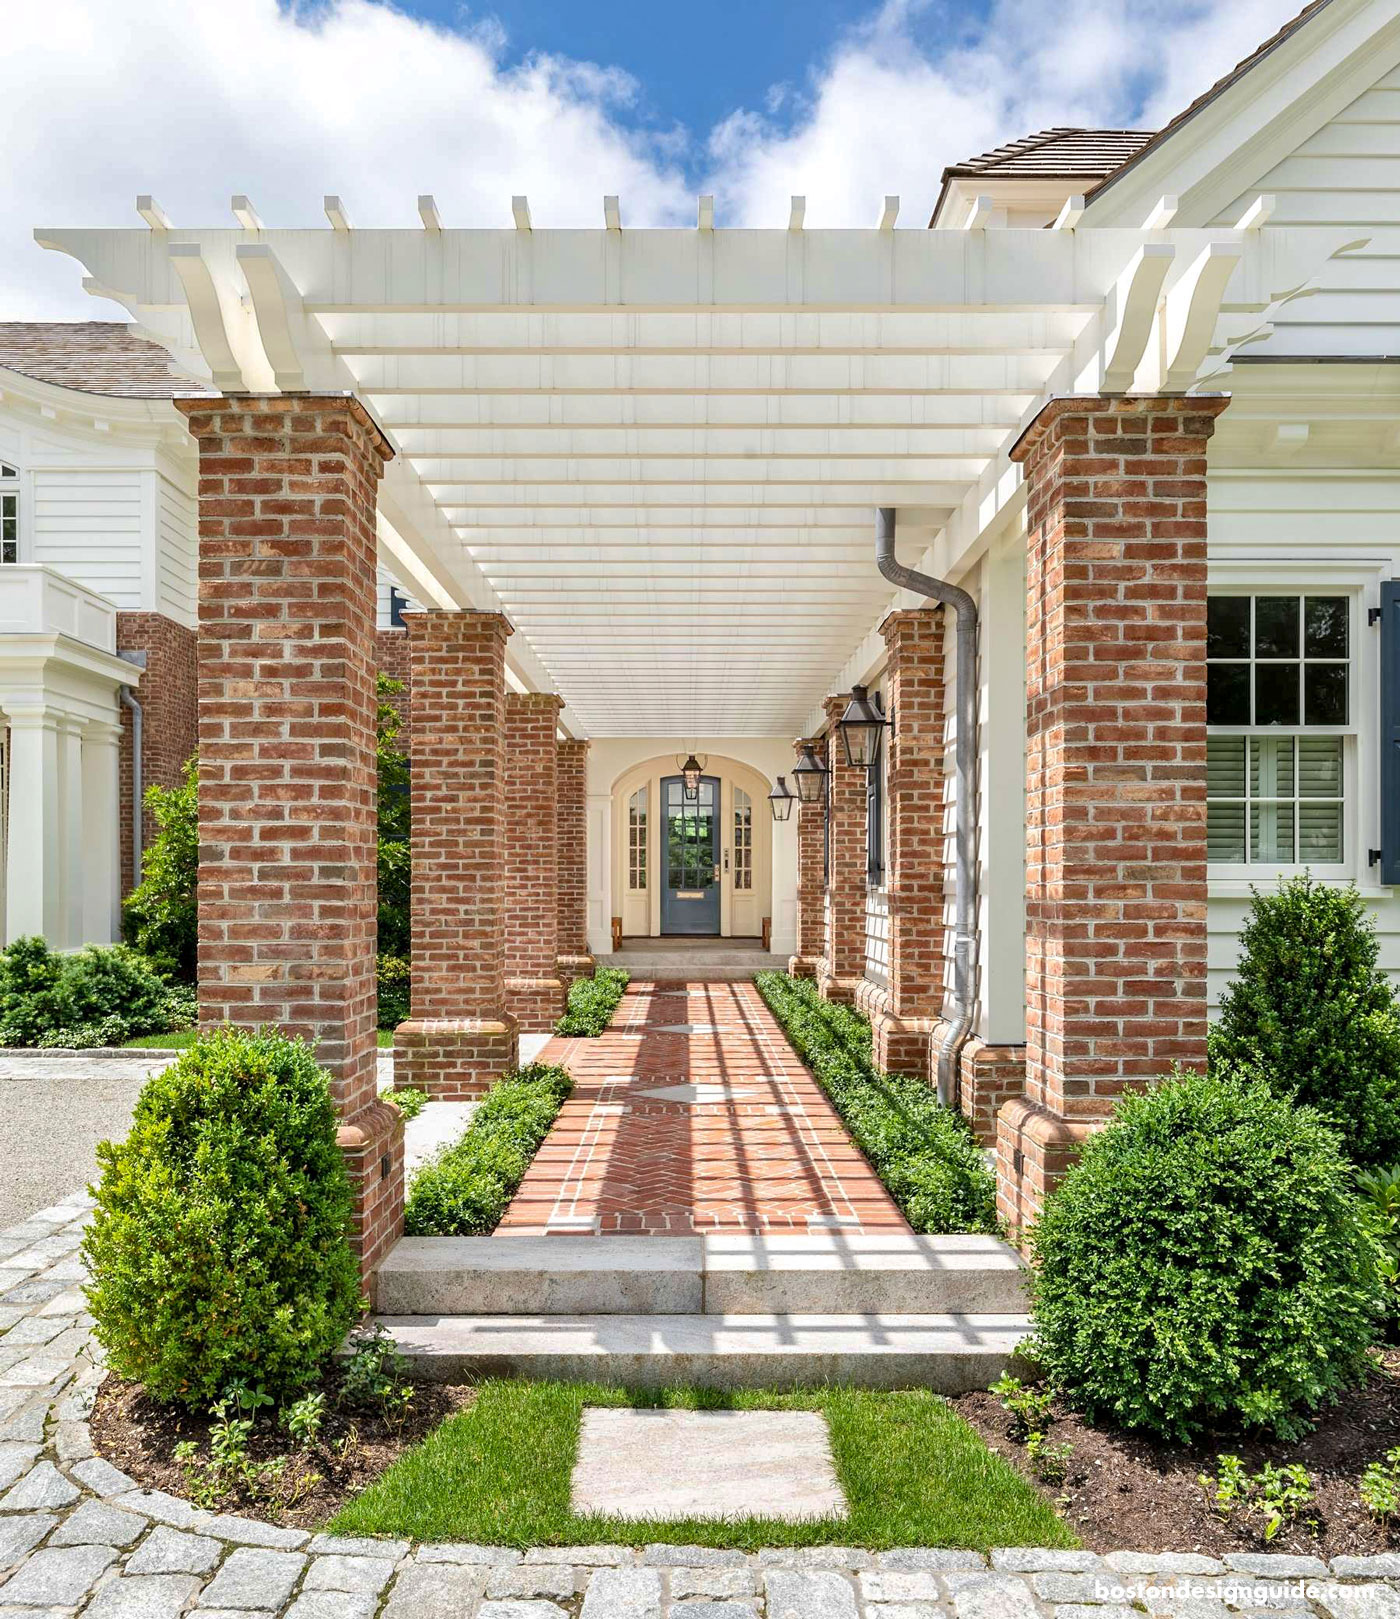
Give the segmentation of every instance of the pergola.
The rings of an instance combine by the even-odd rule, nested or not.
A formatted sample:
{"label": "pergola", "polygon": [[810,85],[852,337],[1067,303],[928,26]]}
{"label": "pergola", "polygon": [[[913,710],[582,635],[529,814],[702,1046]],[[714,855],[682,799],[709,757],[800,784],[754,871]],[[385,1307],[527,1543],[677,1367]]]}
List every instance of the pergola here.
{"label": "pergola", "polygon": [[788,734],[811,729],[834,679],[893,598],[872,562],[872,508],[896,506],[908,548],[955,572],[1020,483],[1006,452],[1046,398],[1067,393],[1183,392],[1211,375],[1346,244],[1347,232],[1307,229],[1088,229],[1068,206],[1054,229],[930,230],[894,230],[895,198],[876,229],[804,230],[797,198],[788,229],[717,230],[703,198],[697,229],[623,229],[616,199],[605,199],[603,230],[536,230],[520,197],[513,230],[445,229],[430,198],[419,199],[423,229],[353,229],[337,199],[326,198],[329,229],[266,230],[245,198],[233,198],[237,228],[177,229],[144,197],[145,229],[40,229],[36,239],[81,261],[89,290],[123,303],[143,332],[225,393],[354,391],[398,452],[379,493],[380,546],[391,568],[427,605],[500,608],[512,621],[511,670],[520,686],[563,695],[563,727],[577,735]]}

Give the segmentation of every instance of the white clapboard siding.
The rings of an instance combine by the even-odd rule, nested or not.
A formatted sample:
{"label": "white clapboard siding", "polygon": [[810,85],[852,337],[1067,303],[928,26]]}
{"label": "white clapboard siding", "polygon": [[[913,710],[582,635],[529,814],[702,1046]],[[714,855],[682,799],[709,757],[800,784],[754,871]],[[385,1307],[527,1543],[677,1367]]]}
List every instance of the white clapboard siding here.
{"label": "white clapboard siding", "polygon": [[377,628],[384,629],[391,627],[390,604],[390,589],[398,589],[402,595],[407,596],[406,605],[408,609],[419,610],[420,604],[410,595],[381,567],[377,574]]}
{"label": "white clapboard siding", "polygon": [[193,627],[196,616],[197,582],[196,504],[189,491],[156,473],[157,550],[156,609],[184,625]]}
{"label": "white clapboard siding", "polygon": [[1400,69],[1392,69],[1217,215],[1216,224],[1233,224],[1255,196],[1265,192],[1276,199],[1270,226],[1337,224],[1373,237],[1367,248],[1327,266],[1318,283],[1321,290],[1281,308],[1272,338],[1250,348],[1250,354],[1394,354],[1400,341]]}
{"label": "white clapboard siding", "polygon": [[890,922],[887,892],[882,888],[867,890],[865,918],[866,957],[865,977],[873,982],[887,985],[889,976],[889,932]]}
{"label": "white clapboard siding", "polygon": [[[1247,896],[1212,897],[1208,907],[1208,974],[1210,1007],[1213,1013],[1218,1007],[1221,995],[1231,979],[1239,954],[1239,931],[1246,921],[1250,903]],[[1400,899],[1373,893],[1367,895],[1368,905],[1376,919],[1380,948],[1380,964],[1400,989]],[[1267,892],[1273,885],[1269,882],[1260,882],[1260,892]]]}
{"label": "white clapboard siding", "polygon": [[101,594],[121,610],[142,608],[143,503],[142,474],[139,470],[85,470],[66,468],[59,470],[36,469],[33,474],[33,561],[58,569],[77,582]]}

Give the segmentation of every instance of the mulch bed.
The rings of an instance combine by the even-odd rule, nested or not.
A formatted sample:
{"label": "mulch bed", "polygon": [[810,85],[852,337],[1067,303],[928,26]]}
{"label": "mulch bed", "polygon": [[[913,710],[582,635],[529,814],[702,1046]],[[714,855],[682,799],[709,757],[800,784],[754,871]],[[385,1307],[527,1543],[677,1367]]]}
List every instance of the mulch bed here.
{"label": "mulch bed", "polygon": [[[317,1528],[447,1418],[469,1407],[476,1395],[471,1387],[415,1383],[413,1403],[402,1423],[392,1425],[371,1412],[337,1408],[333,1378],[326,1383],[327,1413],[319,1439],[309,1448],[295,1450],[287,1434],[264,1416],[252,1434],[247,1454],[256,1463],[291,1454],[283,1485],[273,1487],[283,1498],[238,1488],[202,1505],[287,1527]],[[172,1459],[175,1446],[186,1439],[198,1443],[201,1457],[207,1461],[211,1417],[154,1402],[138,1386],[109,1375],[100,1387],[89,1423],[96,1452],[145,1487],[189,1499],[185,1471]],[[320,1481],[302,1489],[300,1481],[310,1472]]]}
{"label": "mulch bed", "polygon": [[[1364,1468],[1400,1443],[1400,1349],[1380,1351],[1375,1376],[1320,1414],[1314,1431],[1296,1443],[1263,1442],[1238,1435],[1221,1435],[1202,1445],[1184,1448],[1094,1428],[1056,1400],[1047,1436],[1054,1442],[1068,1441],[1074,1446],[1065,1483],[1047,1486],[1035,1481],[1022,1446],[1011,1439],[1011,1418],[992,1394],[976,1391],[952,1402],[988,1445],[1031,1479],[1091,1550],[1196,1551],[1209,1555],[1243,1551],[1295,1552],[1323,1557],[1369,1554],[1400,1549],[1400,1524],[1382,1525],[1362,1506],[1357,1488]],[[1318,1521],[1316,1531],[1301,1522],[1283,1525],[1266,1545],[1261,1516],[1238,1509],[1222,1518],[1197,1480],[1200,1473],[1214,1474],[1220,1452],[1237,1454],[1251,1474],[1267,1463],[1301,1463],[1313,1475],[1317,1502],[1304,1516]]]}

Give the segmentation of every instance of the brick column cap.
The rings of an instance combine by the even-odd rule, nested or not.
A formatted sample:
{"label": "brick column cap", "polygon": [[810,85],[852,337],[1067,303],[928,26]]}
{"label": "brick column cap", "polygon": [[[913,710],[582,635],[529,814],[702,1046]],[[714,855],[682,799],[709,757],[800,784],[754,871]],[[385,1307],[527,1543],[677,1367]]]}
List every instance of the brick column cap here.
{"label": "brick column cap", "polygon": [[412,637],[415,629],[420,636],[436,621],[448,619],[487,621],[492,619],[501,628],[503,640],[514,633],[513,626],[504,614],[493,610],[470,608],[416,608],[403,610],[404,627]]}
{"label": "brick column cap", "polygon": [[[823,710],[827,717],[829,722],[836,723],[844,712],[849,702],[849,692],[826,696],[822,703]],[[831,729],[829,724],[827,733],[823,734],[829,735]]]}
{"label": "brick column cap", "polygon": [[506,694],[507,704],[521,705],[544,709],[552,706],[556,712],[562,711],[566,701],[557,693],[529,692],[522,693],[508,690]]}
{"label": "brick column cap", "polygon": [[329,390],[323,392],[264,394],[177,394],[172,396],[172,404],[190,420],[193,432],[195,418],[214,416],[228,410],[274,414],[291,413],[327,402],[344,404],[351,415],[366,432],[375,451],[386,464],[397,453],[385,434],[361,400],[352,390]]}
{"label": "brick column cap", "polygon": [[940,602],[930,602],[925,606],[893,609],[881,622],[877,628],[888,646],[903,628],[922,627],[941,617],[944,604]]}
{"label": "brick column cap", "polygon": [[1066,417],[1158,412],[1164,414],[1193,415],[1204,419],[1200,431],[1203,436],[1209,436],[1215,419],[1229,406],[1231,395],[1062,395],[1049,399],[1007,452],[1013,462],[1025,462],[1041,445],[1051,428]]}

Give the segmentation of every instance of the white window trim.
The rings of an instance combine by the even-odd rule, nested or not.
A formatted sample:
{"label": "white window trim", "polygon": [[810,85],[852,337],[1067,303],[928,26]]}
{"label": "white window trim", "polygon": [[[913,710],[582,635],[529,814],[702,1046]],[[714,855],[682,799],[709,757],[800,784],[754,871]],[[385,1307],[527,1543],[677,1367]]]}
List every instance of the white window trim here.
{"label": "white window trim", "polygon": [[1343,861],[1335,863],[1268,863],[1208,862],[1207,871],[1209,894],[1219,897],[1248,897],[1251,887],[1269,886],[1306,871],[1316,878],[1367,886],[1366,848],[1374,843],[1376,810],[1363,811],[1364,797],[1379,761],[1363,760],[1360,738],[1378,733],[1377,651],[1370,642],[1375,632],[1368,629],[1366,608],[1379,605],[1379,583],[1390,571],[1375,568],[1337,567],[1320,562],[1303,567],[1294,564],[1280,571],[1284,576],[1261,581],[1256,573],[1212,565],[1208,593],[1212,596],[1345,595],[1349,602],[1349,723],[1344,726],[1207,726],[1207,736],[1330,735],[1343,737]]}
{"label": "white window trim", "polygon": [[0,465],[11,468],[15,476],[0,478],[0,495],[14,494],[15,500],[16,524],[16,564],[26,562],[28,549],[26,544],[25,519],[29,503],[25,498],[28,480],[18,462],[7,456],[0,456]]}

